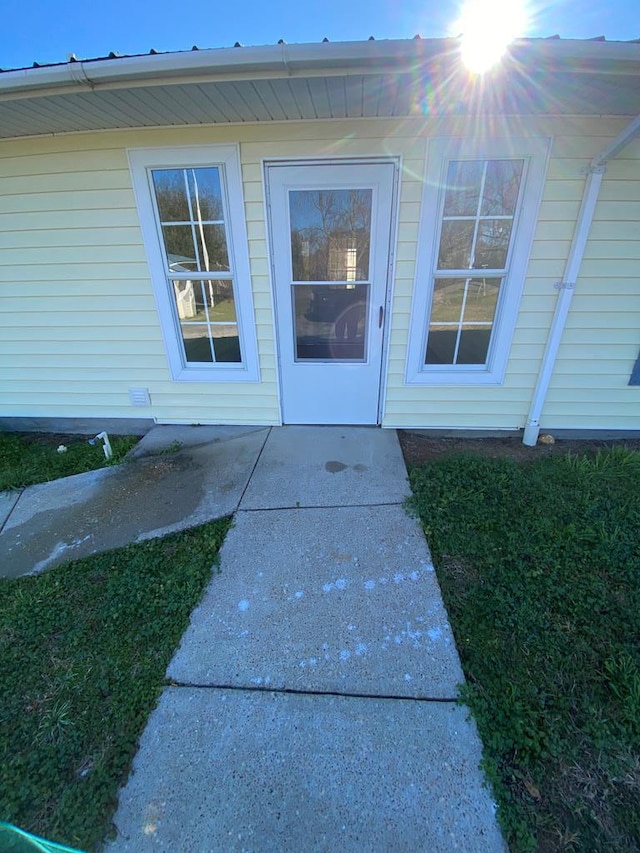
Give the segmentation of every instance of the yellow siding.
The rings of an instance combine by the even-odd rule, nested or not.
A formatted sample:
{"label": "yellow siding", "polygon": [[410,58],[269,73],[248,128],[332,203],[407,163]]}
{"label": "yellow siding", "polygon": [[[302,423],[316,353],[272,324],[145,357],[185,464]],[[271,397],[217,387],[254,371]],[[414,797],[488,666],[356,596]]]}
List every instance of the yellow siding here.
{"label": "yellow siding", "polygon": [[[400,155],[403,163],[384,421],[384,425],[406,427],[512,429],[524,426],[557,295],[553,285],[562,275],[585,180],[581,170],[625,125],[624,119],[499,119],[501,134],[552,136],[551,158],[521,306],[503,386],[428,387],[405,384],[406,354],[415,272],[424,167],[428,138],[438,135],[475,135],[478,123],[452,119],[334,121],[117,131],[2,142],[0,154],[0,415],[18,417],[154,417],[161,422],[279,423],[278,372],[263,192],[263,158]],[[261,383],[189,383],[171,382],[140,232],[126,153],[128,147],[177,146],[239,142],[261,375]],[[604,181],[589,244],[543,418],[544,428],[577,427],[638,428],[640,390],[625,387],[640,344],[639,250],[640,190],[640,150],[637,143],[610,165]],[[129,405],[128,388],[148,387],[153,405],[149,409]]]}
{"label": "yellow siding", "polygon": [[[279,419],[270,298],[257,288],[255,294],[262,382],[258,383],[180,383],[171,381],[139,226],[126,152],[127,146],[180,145],[203,141],[201,132],[163,132],[148,134],[91,134],[0,145],[0,391],[3,417],[156,417],[159,421],[277,423]],[[152,407],[131,407],[127,391],[130,387],[149,388]],[[255,259],[258,265],[265,253],[256,248]]]}
{"label": "yellow siding", "polygon": [[[516,121],[510,126],[513,134],[534,133],[550,136],[553,141],[545,186],[518,319],[503,386],[468,387],[411,386],[404,384],[405,352],[409,326],[409,309],[404,288],[393,321],[385,426],[484,429],[516,429],[524,426],[558,294],[552,285],[562,278],[585,182],[584,170],[592,157],[624,128],[626,120],[548,119]],[[640,166],[640,148],[636,142],[608,167],[567,326],[542,421],[545,429],[640,429],[640,389],[626,387],[640,344]],[[465,135],[464,120],[459,119],[456,132]]]}

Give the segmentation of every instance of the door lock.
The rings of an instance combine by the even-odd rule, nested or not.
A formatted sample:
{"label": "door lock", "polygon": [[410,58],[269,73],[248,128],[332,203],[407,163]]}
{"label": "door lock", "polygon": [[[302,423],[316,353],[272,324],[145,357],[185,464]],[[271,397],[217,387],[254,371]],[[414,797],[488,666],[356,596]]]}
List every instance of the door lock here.
{"label": "door lock", "polygon": [[378,326],[380,328],[382,328],[384,316],[384,307],[381,305],[379,309],[379,313]]}

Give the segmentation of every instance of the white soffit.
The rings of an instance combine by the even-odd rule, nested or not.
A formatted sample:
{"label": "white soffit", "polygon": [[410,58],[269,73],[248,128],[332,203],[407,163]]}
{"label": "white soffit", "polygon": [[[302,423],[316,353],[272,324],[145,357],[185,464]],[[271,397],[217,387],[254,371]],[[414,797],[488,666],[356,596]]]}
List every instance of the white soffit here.
{"label": "white soffit", "polygon": [[237,48],[95,60],[0,73],[0,138],[104,129],[203,124],[340,118],[393,117],[451,114],[611,115],[632,116],[640,114],[640,44],[627,42],[578,41],[557,39],[516,41],[506,62],[495,73],[474,82],[461,67],[456,38]]}

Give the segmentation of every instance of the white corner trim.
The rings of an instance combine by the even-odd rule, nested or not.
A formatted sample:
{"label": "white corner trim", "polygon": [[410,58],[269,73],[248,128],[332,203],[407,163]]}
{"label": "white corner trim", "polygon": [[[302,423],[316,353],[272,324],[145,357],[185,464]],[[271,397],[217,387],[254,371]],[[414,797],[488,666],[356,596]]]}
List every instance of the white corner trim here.
{"label": "white corner trim", "polygon": [[[487,136],[474,138],[440,137],[429,141],[426,159],[418,241],[418,250],[411,309],[405,378],[405,384],[434,386],[499,385],[503,383],[523,289],[542,196],[552,140],[548,137],[507,137],[493,138]],[[486,366],[424,366],[424,359],[433,288],[433,284],[446,165],[450,159],[524,159],[525,165],[519,202],[514,222],[514,233],[505,280],[500,297]]]}
{"label": "white corner trim", "polygon": [[[174,381],[205,382],[260,382],[260,376],[243,195],[239,145],[214,145],[128,149],[127,153],[143,239],[171,375]],[[153,168],[183,168],[194,166],[221,166],[221,179],[228,223],[227,233],[233,278],[239,339],[243,363],[214,363],[204,366],[191,366],[185,362],[180,341],[178,322],[168,284],[164,261],[164,251],[155,210],[149,172]]]}

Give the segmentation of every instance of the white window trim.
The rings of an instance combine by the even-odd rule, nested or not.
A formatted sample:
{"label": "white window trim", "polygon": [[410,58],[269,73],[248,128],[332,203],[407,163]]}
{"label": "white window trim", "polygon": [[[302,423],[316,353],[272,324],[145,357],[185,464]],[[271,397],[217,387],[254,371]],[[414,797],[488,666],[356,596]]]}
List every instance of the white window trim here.
{"label": "white window trim", "polygon": [[[411,312],[405,380],[406,384],[431,385],[498,385],[503,383],[531,250],[544,184],[551,143],[550,138],[534,137],[484,138],[442,138],[430,140],[426,161],[418,241],[418,251]],[[508,271],[503,284],[497,310],[487,364],[476,367],[465,365],[425,365],[424,361],[434,282],[447,163],[455,159],[524,159],[525,163],[519,206],[515,219]]]}
{"label": "white window trim", "polygon": [[[142,233],[172,379],[176,381],[203,382],[217,382],[260,381],[257,345],[240,164],[239,147],[234,144],[184,147],[131,149],[127,151]],[[164,248],[155,209],[150,170],[157,168],[186,168],[196,166],[202,167],[215,166],[221,167],[221,180],[227,217],[227,238],[233,276],[239,339],[243,363],[214,363],[204,366],[187,364],[183,355],[179,329],[165,270]]]}

